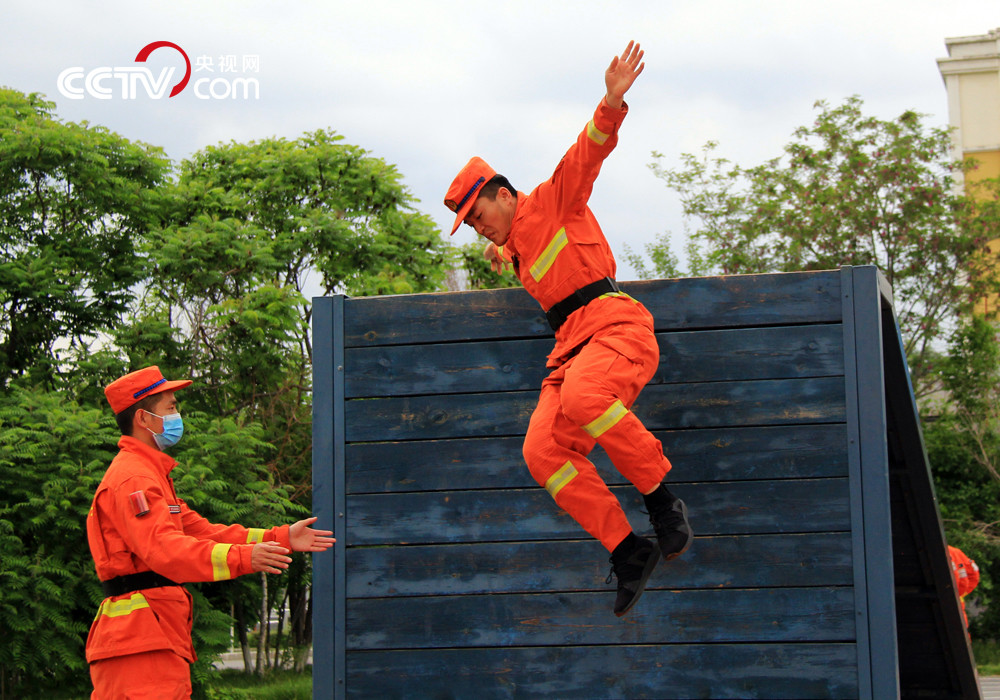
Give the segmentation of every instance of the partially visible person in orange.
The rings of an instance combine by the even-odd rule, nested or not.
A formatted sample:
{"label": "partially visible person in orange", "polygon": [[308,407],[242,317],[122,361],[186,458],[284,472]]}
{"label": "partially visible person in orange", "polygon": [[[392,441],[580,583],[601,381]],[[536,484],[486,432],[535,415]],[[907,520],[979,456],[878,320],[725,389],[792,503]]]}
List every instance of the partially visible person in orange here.
{"label": "partially visible person in orange", "polygon": [[220,581],[255,572],[279,574],[288,567],[290,551],[321,552],[333,546],[332,532],[312,529],[316,517],[269,529],[212,524],[187,506],[176,494],[170,474],[177,462],[164,451],[179,441],[184,429],[174,392],[192,384],[189,380],[167,381],[155,365],[124,375],[104,389],[122,434],[116,455],[98,487],[87,520],[89,545],[105,595],[89,631],[86,649],[94,689],[91,700],[130,698],[189,698],[192,691],[189,665],[197,658],[191,641],[192,599],[183,582]]}
{"label": "partially visible person in orange", "polygon": [[968,619],[965,606],[965,597],[973,591],[979,583],[980,579],[979,569],[976,563],[957,547],[948,545],[948,552],[964,619],[966,627],[968,626]]}

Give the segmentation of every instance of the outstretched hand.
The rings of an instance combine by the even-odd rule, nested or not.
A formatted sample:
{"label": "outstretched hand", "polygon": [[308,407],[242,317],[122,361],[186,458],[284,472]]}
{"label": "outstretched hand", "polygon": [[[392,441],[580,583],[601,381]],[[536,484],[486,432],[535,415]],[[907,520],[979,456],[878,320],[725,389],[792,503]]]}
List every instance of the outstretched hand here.
{"label": "outstretched hand", "polygon": [[294,523],[289,528],[289,541],[294,551],[322,552],[330,548],[335,542],[332,531],[315,530],[307,526],[314,523],[318,518],[314,516]]}
{"label": "outstretched hand", "polygon": [[484,250],[484,258],[490,262],[492,270],[498,274],[502,274],[507,268],[513,268],[513,264],[509,260],[505,259],[503,255],[497,247],[490,241]]}
{"label": "outstretched hand", "polygon": [[607,91],[605,100],[609,106],[617,109],[621,108],[625,94],[645,67],[641,60],[644,54],[639,44],[630,41],[621,56],[614,57],[606,71],[605,78]]}
{"label": "outstretched hand", "polygon": [[251,552],[251,567],[254,572],[263,572],[271,574],[279,574],[288,567],[292,560],[287,555],[289,551],[276,542],[256,542]]}

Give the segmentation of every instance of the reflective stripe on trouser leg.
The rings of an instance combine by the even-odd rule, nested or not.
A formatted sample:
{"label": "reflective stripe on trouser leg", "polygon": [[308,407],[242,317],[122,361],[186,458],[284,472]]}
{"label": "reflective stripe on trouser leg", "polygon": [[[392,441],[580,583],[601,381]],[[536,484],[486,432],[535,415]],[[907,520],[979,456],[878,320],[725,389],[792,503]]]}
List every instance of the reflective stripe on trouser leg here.
{"label": "reflective stripe on trouser leg", "polygon": [[593,447],[595,440],[561,414],[558,385],[546,381],[543,385],[538,405],[532,415],[524,445],[524,457],[535,480],[551,494],[558,505],[611,552],[632,530],[618,500],[599,476],[594,466],[585,456]]}
{"label": "reflective stripe on trouser leg", "polygon": [[[562,410],[570,420],[576,423],[605,450],[618,471],[642,492],[648,492],[661,482],[670,468],[670,463],[663,454],[662,445],[631,411],[630,407],[655,370],[657,357],[655,348],[643,346],[640,336],[628,339],[633,343],[630,349],[644,361],[636,362],[608,345],[592,341],[565,367],[561,392]],[[650,332],[648,338],[655,346],[655,339]]]}
{"label": "reflective stripe on trouser leg", "polygon": [[597,438],[597,442],[605,451],[618,471],[642,492],[646,493],[661,483],[671,468],[669,460],[664,456],[661,442],[652,435],[630,410],[625,415]]}

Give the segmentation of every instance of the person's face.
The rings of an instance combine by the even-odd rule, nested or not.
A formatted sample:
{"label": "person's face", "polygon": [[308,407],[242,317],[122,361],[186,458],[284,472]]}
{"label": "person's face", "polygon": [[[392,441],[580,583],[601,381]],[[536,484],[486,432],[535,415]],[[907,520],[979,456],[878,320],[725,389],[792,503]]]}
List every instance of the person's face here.
{"label": "person's face", "polygon": [[136,417],[140,422],[140,426],[159,434],[163,432],[163,421],[162,417],[170,414],[179,412],[178,405],[174,392],[168,391],[157,395],[159,398],[149,410],[143,410],[139,411],[140,415]]}
{"label": "person's face", "polygon": [[509,237],[517,202],[506,188],[500,188],[497,193],[496,198],[492,200],[486,197],[478,197],[463,222],[475,229],[478,234],[488,239],[497,246],[503,246]]}

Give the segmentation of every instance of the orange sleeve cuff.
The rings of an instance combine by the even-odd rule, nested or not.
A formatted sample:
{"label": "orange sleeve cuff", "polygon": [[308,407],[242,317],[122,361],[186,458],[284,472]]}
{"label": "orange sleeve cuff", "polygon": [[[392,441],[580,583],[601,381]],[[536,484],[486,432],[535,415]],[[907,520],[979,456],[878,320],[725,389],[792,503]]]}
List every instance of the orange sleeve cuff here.
{"label": "orange sleeve cuff", "polygon": [[293,551],[290,543],[289,528],[288,524],[272,528],[266,533],[264,541],[273,541],[290,551]]}
{"label": "orange sleeve cuff", "polygon": [[233,545],[231,549],[236,550],[238,558],[238,571],[235,576],[243,575],[253,573],[252,560],[252,556],[253,544],[245,545]]}

